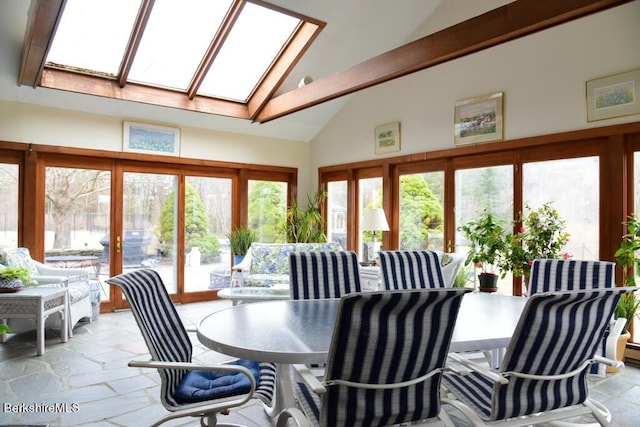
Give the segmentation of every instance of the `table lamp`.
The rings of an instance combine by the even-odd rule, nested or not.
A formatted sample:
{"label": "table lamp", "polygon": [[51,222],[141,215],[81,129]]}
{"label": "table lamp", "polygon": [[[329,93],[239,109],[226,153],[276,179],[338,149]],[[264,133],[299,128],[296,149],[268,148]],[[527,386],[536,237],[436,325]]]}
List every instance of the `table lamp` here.
{"label": "table lamp", "polygon": [[364,210],[361,226],[363,231],[372,231],[372,243],[368,253],[368,257],[367,261],[372,261],[375,265],[375,255],[379,250],[379,245],[377,241],[377,231],[388,231],[390,230],[384,210],[381,208],[370,208]]}

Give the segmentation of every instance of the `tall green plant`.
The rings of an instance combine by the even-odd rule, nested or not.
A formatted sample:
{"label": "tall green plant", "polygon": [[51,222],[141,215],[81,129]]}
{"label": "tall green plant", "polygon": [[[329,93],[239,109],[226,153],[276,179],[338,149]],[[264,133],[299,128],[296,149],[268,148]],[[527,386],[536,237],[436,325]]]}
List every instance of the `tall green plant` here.
{"label": "tall green plant", "polygon": [[286,218],[282,226],[288,243],[315,243],[326,242],[327,238],[324,228],[324,223],[321,211],[321,204],[327,199],[327,190],[321,189],[312,196],[307,195],[308,202],[306,210],[302,208],[295,202],[287,209]]}
{"label": "tall green plant", "polygon": [[[637,256],[640,249],[640,220],[635,214],[631,214],[627,221],[622,222],[627,232],[622,236],[620,246],[614,254],[615,259],[621,267],[623,274],[622,286],[636,286],[636,276],[640,274],[640,257]],[[623,295],[620,299],[615,311],[615,318],[626,318],[626,323],[622,332],[626,333],[634,317],[639,316],[640,310],[640,302],[634,293],[629,293]]]}

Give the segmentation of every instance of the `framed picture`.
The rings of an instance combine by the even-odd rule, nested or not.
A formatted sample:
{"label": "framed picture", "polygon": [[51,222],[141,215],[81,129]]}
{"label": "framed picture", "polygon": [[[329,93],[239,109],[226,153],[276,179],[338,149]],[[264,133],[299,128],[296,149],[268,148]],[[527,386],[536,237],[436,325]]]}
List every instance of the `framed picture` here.
{"label": "framed picture", "polygon": [[176,128],[147,124],[137,123],[125,121],[123,133],[123,151],[151,154],[179,156],[180,152],[180,129]]}
{"label": "framed picture", "polygon": [[640,113],[640,103],[638,91],[640,88],[640,68],[631,71],[592,80],[586,83],[587,117],[588,122],[629,115]]}
{"label": "framed picture", "polygon": [[375,154],[381,154],[400,151],[400,122],[393,122],[387,124],[376,126],[375,131]]}
{"label": "framed picture", "polygon": [[480,143],[503,140],[503,91],[491,94],[455,102],[454,121],[455,144],[458,145]]}

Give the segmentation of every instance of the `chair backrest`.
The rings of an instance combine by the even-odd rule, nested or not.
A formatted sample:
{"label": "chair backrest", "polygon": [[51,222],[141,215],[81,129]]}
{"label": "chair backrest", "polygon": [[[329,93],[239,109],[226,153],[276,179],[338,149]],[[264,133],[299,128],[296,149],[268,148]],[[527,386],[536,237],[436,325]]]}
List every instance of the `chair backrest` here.
{"label": "chair backrest", "polygon": [[339,298],[349,293],[361,291],[358,260],[356,252],[350,251],[311,251],[309,252],[293,252],[289,254],[290,292],[293,299]]}
{"label": "chair backrest", "polygon": [[540,292],[586,289],[611,288],[615,286],[615,263],[604,261],[597,261],[577,260],[569,259],[565,260],[557,259],[538,259],[533,261],[531,271],[529,282],[528,294],[533,295]]}
{"label": "chair backrest", "polygon": [[379,253],[383,287],[388,290],[430,288],[440,288],[445,286],[438,253],[434,251],[381,251]]}
{"label": "chair backrest", "polygon": [[[441,403],[439,390],[442,374],[462,297],[472,289],[456,288],[367,292],[347,295],[341,299],[329,352],[324,378],[328,391],[321,396],[320,426],[340,426],[363,425],[372,426],[397,424],[439,416]],[[336,380],[343,380],[370,385],[395,384],[389,389],[369,389],[330,383]],[[396,384],[424,376],[429,373],[433,375],[414,385],[404,385]]]}
{"label": "chair backrest", "polygon": [[[494,384],[491,420],[502,419],[543,412],[584,402],[588,394],[586,377],[590,366],[584,364],[594,357],[621,293],[629,292],[632,288],[615,288],[611,289],[578,290],[543,293],[537,293],[528,299],[499,370],[508,374],[509,384]],[[546,377],[533,379],[519,377],[518,374],[532,374]],[[571,370],[576,372],[565,377]]]}
{"label": "chair backrest", "polygon": [[[191,341],[159,274],[155,271],[150,269],[141,269],[125,273],[108,279],[107,282],[121,288],[130,306],[149,351],[152,360],[159,361],[182,362],[191,362],[192,352]],[[186,371],[180,370],[158,369],[162,382],[161,397],[165,407],[181,406],[179,402],[174,399],[174,393]]]}

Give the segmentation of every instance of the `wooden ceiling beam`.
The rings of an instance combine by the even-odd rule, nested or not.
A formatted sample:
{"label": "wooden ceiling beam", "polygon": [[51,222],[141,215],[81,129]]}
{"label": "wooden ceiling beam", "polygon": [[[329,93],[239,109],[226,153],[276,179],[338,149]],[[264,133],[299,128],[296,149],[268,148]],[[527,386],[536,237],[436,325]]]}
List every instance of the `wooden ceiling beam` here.
{"label": "wooden ceiling beam", "polygon": [[247,104],[249,113],[251,118],[256,117],[272,97],[320,33],[327,23],[319,22],[302,22],[291,41],[262,80],[252,95]]}
{"label": "wooden ceiling beam", "polygon": [[122,88],[118,85],[117,81],[55,69],[44,69],[40,86],[48,88],[121,100],[174,108],[190,111],[245,119],[249,119],[246,105],[241,103],[198,96],[190,100],[185,93],[131,83]]}
{"label": "wooden ceiling beam", "polygon": [[392,50],[354,66],[317,80],[310,84],[283,94],[270,100],[254,120],[263,123],[381,83],[495,46],[518,38],[633,1],[634,0],[518,0],[511,3],[442,30]]}
{"label": "wooden ceiling beam", "polygon": [[38,84],[43,70],[46,56],[57,25],[58,17],[62,12],[64,8],[64,0],[33,0],[29,9],[22,54],[20,71],[18,78],[18,85],[27,85],[35,88]]}

